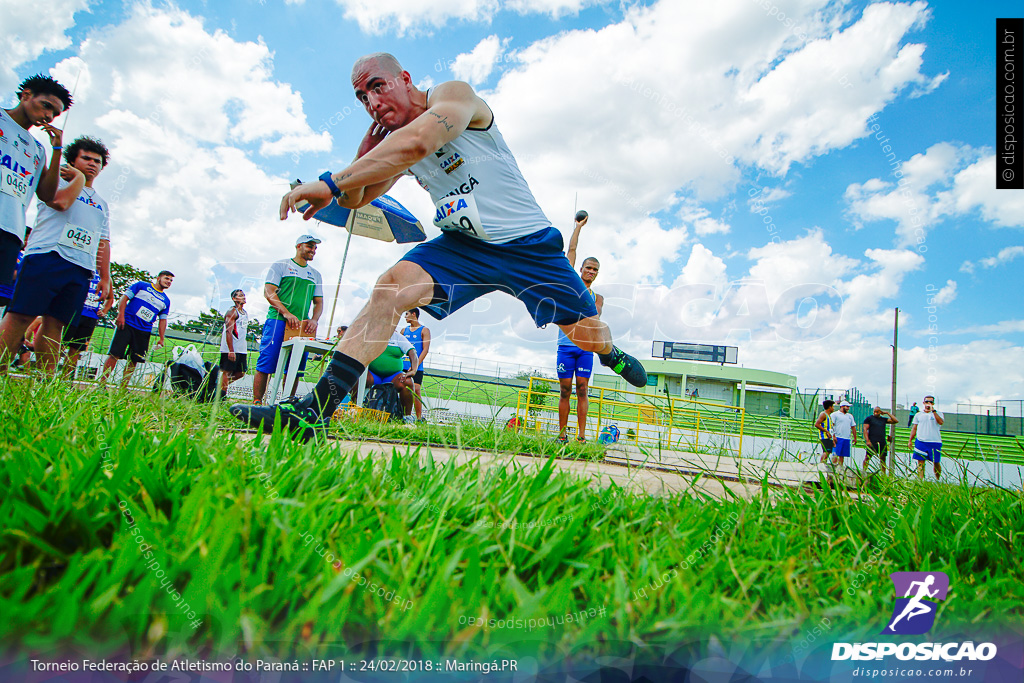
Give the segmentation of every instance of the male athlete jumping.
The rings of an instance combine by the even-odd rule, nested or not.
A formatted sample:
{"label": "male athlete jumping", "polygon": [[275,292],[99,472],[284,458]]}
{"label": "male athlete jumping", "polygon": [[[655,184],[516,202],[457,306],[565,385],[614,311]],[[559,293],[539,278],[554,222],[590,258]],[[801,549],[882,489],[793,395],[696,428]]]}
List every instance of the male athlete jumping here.
{"label": "male athlete jumping", "polygon": [[538,327],[554,323],[581,349],[596,352],[601,361],[635,387],[646,385],[646,372],[637,360],[613,346],[609,328],[599,320],[593,298],[562,252],[563,239],[539,207],[497,127],[493,113],[468,84],[452,80],[422,92],[392,55],[378,53],[359,58],[352,69],[352,87],[373,121],[359,147],[356,161],[340,173],[325,173],[315,182],[300,184],[281,199],[280,219],[303,207],[306,220],[335,199],[346,208],[359,208],[390,189],[402,175],[412,175],[429,193],[437,208],[434,222],[443,234],[414,248],[379,278],[370,298],[338,346],[328,371],[307,397],[273,406],[232,405],[230,412],[251,425],[270,430],[278,413],[283,425],[307,438],[329,418],[369,363],[383,351],[403,312],[418,305],[439,320],[491,291],[504,291],[523,301]]}

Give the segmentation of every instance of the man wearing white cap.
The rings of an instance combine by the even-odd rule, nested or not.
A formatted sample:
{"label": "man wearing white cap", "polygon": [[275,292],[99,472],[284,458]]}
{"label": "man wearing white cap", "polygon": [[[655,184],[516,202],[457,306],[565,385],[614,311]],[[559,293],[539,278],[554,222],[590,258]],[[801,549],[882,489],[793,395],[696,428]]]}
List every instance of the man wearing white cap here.
{"label": "man wearing white cap", "polygon": [[269,268],[263,294],[271,307],[263,328],[253,387],[254,404],[262,404],[268,377],[275,370],[287,329],[296,331],[298,336],[315,337],[318,322],[323,310],[323,290],[321,273],[309,265],[321,240],[310,234],[303,234],[296,240],[296,253],[294,257],[276,262]]}
{"label": "man wearing white cap", "polygon": [[840,411],[833,416],[834,427],[836,438],[833,453],[833,464],[845,464],[845,458],[852,456],[852,447],[857,444],[856,422],[853,416],[849,412],[851,405],[848,401],[844,400],[840,402]]}
{"label": "man wearing white cap", "polygon": [[918,478],[924,479],[925,460],[933,461],[935,479],[939,480],[941,473],[941,459],[942,441],[939,427],[944,424],[944,415],[934,408],[935,398],[929,394],[923,398],[924,410],[913,417],[911,433],[909,437],[908,446],[911,450],[913,459],[917,462],[917,472]]}

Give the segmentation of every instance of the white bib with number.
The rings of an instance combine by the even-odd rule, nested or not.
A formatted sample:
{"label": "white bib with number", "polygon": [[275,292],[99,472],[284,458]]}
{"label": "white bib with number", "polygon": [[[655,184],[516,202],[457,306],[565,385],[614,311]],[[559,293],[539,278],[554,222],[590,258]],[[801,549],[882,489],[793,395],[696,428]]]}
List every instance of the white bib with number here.
{"label": "white bib with number", "polygon": [[442,230],[460,232],[479,239],[488,240],[489,236],[482,225],[478,209],[473,194],[454,195],[440,199],[435,205],[436,209],[434,224]]}
{"label": "white bib with number", "polygon": [[8,168],[0,166],[0,192],[11,196],[24,203],[27,194],[30,188],[29,180]]}
{"label": "white bib with number", "polygon": [[94,234],[95,231],[85,227],[74,225],[69,223],[64,227],[57,244],[73,249],[88,253],[95,253],[97,244],[97,240]]}
{"label": "white bib with number", "polygon": [[142,307],[136,313],[137,317],[146,322],[150,322],[154,319],[155,313],[150,309]]}

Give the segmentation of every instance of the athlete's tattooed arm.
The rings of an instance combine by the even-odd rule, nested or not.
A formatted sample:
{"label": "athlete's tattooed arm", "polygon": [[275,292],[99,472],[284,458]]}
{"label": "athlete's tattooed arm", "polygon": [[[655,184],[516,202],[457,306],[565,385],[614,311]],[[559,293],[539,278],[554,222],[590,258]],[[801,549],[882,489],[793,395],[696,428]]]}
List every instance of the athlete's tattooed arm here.
{"label": "athlete's tattooed arm", "polygon": [[454,127],[453,125],[448,123],[448,117],[446,116],[442,117],[441,115],[437,113],[432,111],[427,111],[427,115],[435,117],[438,121],[437,122],[445,127],[446,131],[451,131]]}
{"label": "athlete's tattooed arm", "polygon": [[[487,126],[491,121],[491,111],[467,83],[452,81],[440,85],[433,89],[426,103],[426,110],[408,123],[390,132],[366,153],[346,168],[332,176],[339,190],[347,193],[344,205],[350,208],[362,207],[394,184],[399,176],[442,146],[458,137],[472,124]],[[309,203],[302,216],[308,219],[334,199],[324,182],[302,184],[283,197],[279,215],[282,220],[304,202]]]}

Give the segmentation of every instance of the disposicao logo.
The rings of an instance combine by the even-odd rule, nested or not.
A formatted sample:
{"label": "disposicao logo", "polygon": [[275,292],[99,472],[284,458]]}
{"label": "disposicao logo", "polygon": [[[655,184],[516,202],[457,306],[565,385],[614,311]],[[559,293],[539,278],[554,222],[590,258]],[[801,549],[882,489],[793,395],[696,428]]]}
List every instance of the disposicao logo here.
{"label": "disposicao logo", "polygon": [[[920,635],[929,631],[934,625],[938,601],[946,599],[949,587],[949,578],[944,572],[895,572],[890,575],[897,596],[893,610],[881,635]],[[944,643],[929,642],[915,643],[834,643],[831,660],[879,660],[891,655],[900,660],[986,661],[995,657],[998,648],[992,643],[987,642],[976,645],[972,641]]]}
{"label": "disposicao logo", "polygon": [[942,572],[893,572],[890,577],[895,587],[897,597],[892,616],[882,634],[915,635],[925,634],[934,624],[938,601],[946,599],[949,586],[948,576]]}

